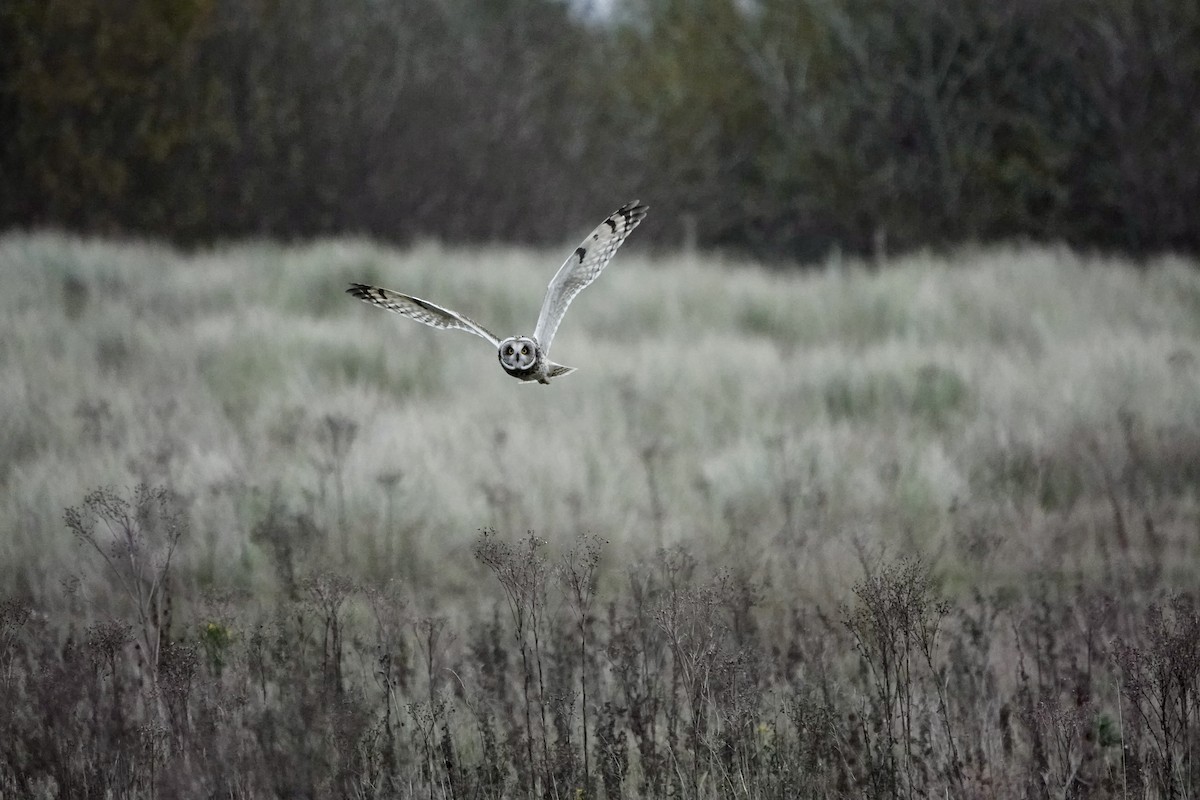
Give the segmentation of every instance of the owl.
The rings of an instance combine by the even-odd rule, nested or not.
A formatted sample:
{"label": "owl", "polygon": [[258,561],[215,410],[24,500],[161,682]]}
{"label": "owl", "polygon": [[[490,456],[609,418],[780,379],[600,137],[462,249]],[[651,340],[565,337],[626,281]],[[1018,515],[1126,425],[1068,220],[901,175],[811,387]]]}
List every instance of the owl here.
{"label": "owl", "polygon": [[512,336],[502,340],[481,325],[462,314],[415,297],[387,289],[355,283],[346,291],[357,298],[436,328],[462,330],[484,338],[497,349],[500,364],[509,375],[521,381],[549,384],[550,380],[574,372],[575,368],[552,362],[548,356],[552,340],[569,305],[578,294],[598,277],[627,236],[645,217],[648,207],[635,200],[624,205],[602,222],[565,261],[549,284],[532,336]]}

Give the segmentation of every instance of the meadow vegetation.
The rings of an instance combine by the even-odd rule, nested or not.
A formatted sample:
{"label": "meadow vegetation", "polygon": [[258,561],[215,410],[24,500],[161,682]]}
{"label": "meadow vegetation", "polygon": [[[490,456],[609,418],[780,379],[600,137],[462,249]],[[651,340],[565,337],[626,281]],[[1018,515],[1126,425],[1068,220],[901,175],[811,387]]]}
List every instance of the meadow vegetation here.
{"label": "meadow vegetation", "polygon": [[0,244],[0,588],[0,797],[189,797],[1186,798],[1200,793],[1200,272],[1193,261],[1166,257],[1139,264],[1049,247],[991,247],[870,264],[835,259],[782,273],[717,257],[651,256],[631,242],[600,281],[576,301],[555,342],[555,358],[580,370],[548,387],[517,385],[478,339],[428,330],[344,296],[349,281],[379,282],[463,310],[502,335],[529,332],[559,251],[417,245],[400,251],[353,238],[287,246],[260,241],[185,253],[159,245],[12,231]]}

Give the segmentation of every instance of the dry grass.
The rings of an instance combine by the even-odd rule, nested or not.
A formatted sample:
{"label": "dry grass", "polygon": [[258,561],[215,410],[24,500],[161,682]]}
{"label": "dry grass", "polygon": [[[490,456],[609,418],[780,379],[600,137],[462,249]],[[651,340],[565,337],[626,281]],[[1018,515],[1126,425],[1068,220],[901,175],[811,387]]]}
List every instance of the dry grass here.
{"label": "dry grass", "polygon": [[[1185,642],[1200,552],[1200,270],[1181,259],[1134,266],[1053,249],[1020,247],[906,258],[879,270],[835,261],[808,272],[778,273],[743,264],[648,256],[631,242],[607,274],[575,302],[555,344],[555,358],[580,370],[550,387],[521,387],[503,374],[482,342],[387,316],[341,294],[349,280],[377,281],[465,311],[502,334],[529,332],[557,254],[420,246],[400,253],[362,241],[238,245],[187,255],[156,246],[12,232],[0,239],[0,268],[11,288],[0,299],[0,572],[15,602],[4,664],[10,704],[28,704],[49,664],[98,693],[77,702],[92,715],[69,722],[97,759],[138,725],[171,732],[177,748],[130,761],[127,794],[197,790],[250,797],[277,794],[499,796],[511,793],[718,796],[919,796],[1082,796],[1084,782],[1116,796],[1183,796],[1195,786],[1196,698]],[[170,611],[141,609],[69,535],[61,514],[98,486],[164,486],[190,528],[171,560]],[[60,768],[48,739],[37,775],[9,758],[0,787],[84,797],[87,773]],[[598,537],[594,609],[581,609],[579,581],[555,572],[580,533]],[[240,790],[179,767],[180,751],[197,767],[214,751],[240,753]],[[1178,723],[1152,724],[1163,659],[1181,669]],[[520,575],[527,618],[498,614],[512,573]],[[1111,747],[1112,725],[1138,747],[1136,776]],[[293,785],[271,784],[254,759],[291,764]],[[168,643],[151,666],[130,650],[150,635]],[[317,719],[308,738],[279,716]],[[28,737],[52,721],[33,719],[11,735]],[[129,724],[99,725],[118,703]],[[177,771],[169,783],[146,765],[168,763]],[[548,543],[525,552],[530,529]]]}

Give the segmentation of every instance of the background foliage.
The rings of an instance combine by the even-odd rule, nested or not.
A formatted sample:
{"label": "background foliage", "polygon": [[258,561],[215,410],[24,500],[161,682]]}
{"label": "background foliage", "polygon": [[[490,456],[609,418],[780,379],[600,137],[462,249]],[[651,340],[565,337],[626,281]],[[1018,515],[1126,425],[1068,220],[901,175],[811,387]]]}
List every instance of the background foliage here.
{"label": "background foliage", "polygon": [[1139,254],[1160,249],[1200,250],[1200,111],[1200,6],[1186,0],[1021,0],[1017,2],[905,0],[622,0],[601,16],[553,0],[419,0],[385,4],[370,0],[9,0],[0,9],[0,226],[55,224],[85,231],[149,233],[187,242],[250,234],[294,237],[349,230],[400,241],[425,234],[460,241],[555,241],[582,218],[596,215],[596,197],[643,196],[659,210],[648,222],[646,236],[749,249],[761,255],[806,258],[836,246],[856,252],[1018,236],[1106,246]]}

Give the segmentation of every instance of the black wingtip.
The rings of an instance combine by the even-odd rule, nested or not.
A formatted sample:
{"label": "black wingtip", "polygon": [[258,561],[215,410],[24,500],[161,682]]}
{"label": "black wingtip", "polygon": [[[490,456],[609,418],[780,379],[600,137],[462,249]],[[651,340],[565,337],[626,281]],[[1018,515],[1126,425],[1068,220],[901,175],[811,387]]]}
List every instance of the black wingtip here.
{"label": "black wingtip", "polygon": [[647,214],[649,206],[641,203],[639,200],[635,199],[628,202],[615,212],[621,214],[627,221],[627,223],[636,223],[641,221]]}

